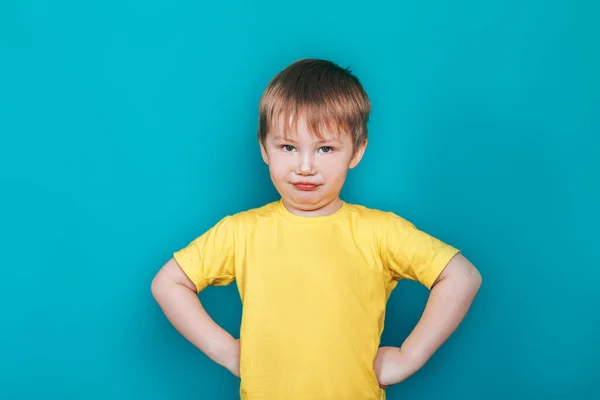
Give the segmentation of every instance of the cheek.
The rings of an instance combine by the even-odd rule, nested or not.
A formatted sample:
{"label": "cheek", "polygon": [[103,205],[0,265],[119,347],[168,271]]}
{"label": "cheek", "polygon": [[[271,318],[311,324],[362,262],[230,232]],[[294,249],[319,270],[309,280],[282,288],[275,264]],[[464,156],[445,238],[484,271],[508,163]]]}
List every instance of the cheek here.
{"label": "cheek", "polygon": [[276,154],[270,157],[270,166],[271,174],[274,178],[278,178],[280,179],[284,178],[289,174],[291,162],[290,157],[286,157],[285,155]]}
{"label": "cheek", "polygon": [[321,170],[331,178],[335,179],[338,178],[343,178],[348,168],[348,163],[345,157],[331,157],[322,161],[321,166]]}

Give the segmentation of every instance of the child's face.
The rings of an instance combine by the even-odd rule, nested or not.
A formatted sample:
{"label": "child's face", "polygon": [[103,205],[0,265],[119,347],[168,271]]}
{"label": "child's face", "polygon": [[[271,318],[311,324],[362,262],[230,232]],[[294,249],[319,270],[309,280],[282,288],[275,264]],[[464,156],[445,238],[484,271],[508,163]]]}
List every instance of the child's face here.
{"label": "child's face", "polygon": [[324,138],[320,139],[311,135],[303,121],[299,120],[297,126],[297,130],[289,137],[284,137],[282,121],[270,131],[266,138],[265,143],[261,148],[263,159],[269,167],[271,178],[288,209],[295,214],[311,216],[328,215],[335,211],[341,203],[339,195],[346,178],[348,169],[355,167],[361,159],[366,146],[366,141],[354,151],[351,134],[347,133],[336,135],[326,131],[322,131]]}

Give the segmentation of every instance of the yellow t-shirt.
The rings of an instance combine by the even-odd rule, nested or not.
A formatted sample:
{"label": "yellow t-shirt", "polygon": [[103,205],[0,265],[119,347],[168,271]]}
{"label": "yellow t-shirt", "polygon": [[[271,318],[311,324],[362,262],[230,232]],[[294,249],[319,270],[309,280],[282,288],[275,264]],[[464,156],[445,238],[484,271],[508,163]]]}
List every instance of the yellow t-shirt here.
{"label": "yellow t-shirt", "polygon": [[174,254],[174,258],[200,291],[209,285],[222,286],[236,281],[243,305],[240,333],[240,395],[242,400],[384,400],[386,394],[379,386],[372,367],[380,342],[387,300],[399,279],[405,278],[418,281],[429,288],[458,250],[419,230],[411,223],[395,214],[346,203],[333,215],[318,217],[296,216],[287,210],[280,200],[258,208],[226,216],[210,229]]}

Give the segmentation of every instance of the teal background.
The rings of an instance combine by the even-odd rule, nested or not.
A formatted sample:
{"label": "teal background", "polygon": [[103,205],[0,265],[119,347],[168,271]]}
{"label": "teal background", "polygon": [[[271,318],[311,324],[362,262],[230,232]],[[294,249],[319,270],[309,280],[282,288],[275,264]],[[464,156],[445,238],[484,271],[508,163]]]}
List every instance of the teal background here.
{"label": "teal background", "polygon": [[[388,390],[389,399],[594,399],[600,367],[599,235],[600,109],[600,8],[596,1],[393,1],[216,2],[140,1],[7,1],[0,4],[0,260],[0,399],[236,399],[239,381],[192,347],[169,325],[150,295],[151,278],[173,253],[225,215],[277,199],[256,143],[257,101],[269,78],[294,60],[306,57],[329,58],[359,75],[372,100],[371,141],[362,164],[351,173],[343,193],[345,200],[397,212],[432,234],[459,247],[481,270],[484,280],[481,292],[461,327],[421,371],[407,381]],[[399,345],[419,319],[428,291],[414,282],[402,282],[391,297],[382,344]],[[215,320],[236,336],[242,308],[234,285],[202,292],[201,299]]]}

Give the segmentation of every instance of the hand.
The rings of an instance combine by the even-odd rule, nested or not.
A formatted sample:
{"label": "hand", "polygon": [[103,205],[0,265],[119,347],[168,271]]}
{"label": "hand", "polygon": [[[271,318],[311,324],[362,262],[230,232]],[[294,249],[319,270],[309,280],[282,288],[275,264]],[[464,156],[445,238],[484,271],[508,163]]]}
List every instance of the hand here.
{"label": "hand", "polygon": [[379,348],[374,364],[374,368],[380,387],[385,389],[392,385],[399,383],[407,379],[412,373],[410,366],[400,349],[397,347],[384,346]]}

